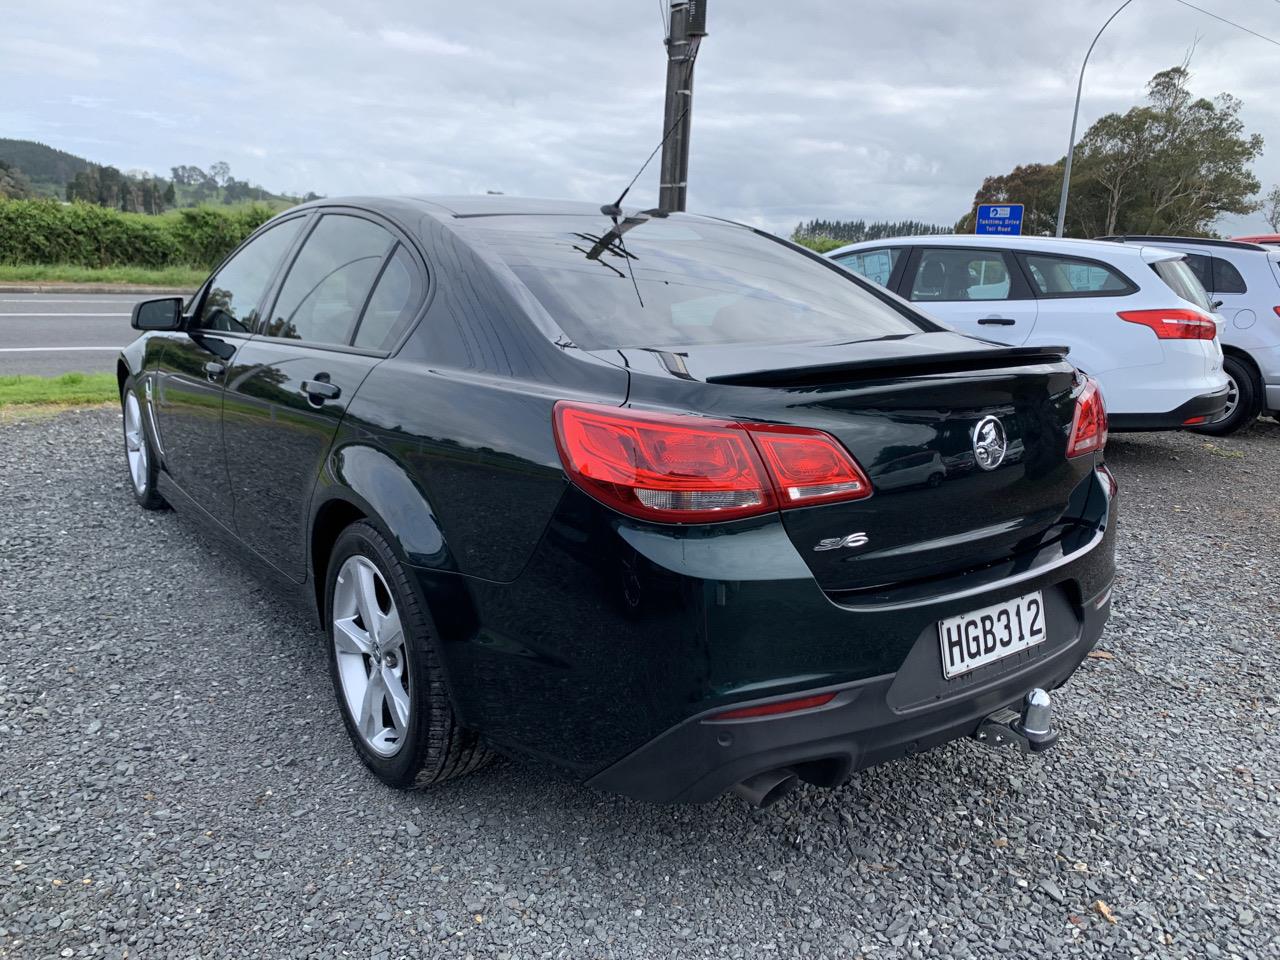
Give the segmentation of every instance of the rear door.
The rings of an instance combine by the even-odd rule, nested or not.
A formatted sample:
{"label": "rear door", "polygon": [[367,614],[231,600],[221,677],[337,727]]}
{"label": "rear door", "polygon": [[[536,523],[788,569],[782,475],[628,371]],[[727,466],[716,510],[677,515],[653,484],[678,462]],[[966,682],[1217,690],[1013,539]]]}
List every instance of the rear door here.
{"label": "rear door", "polygon": [[926,312],[964,334],[1011,345],[1019,345],[1027,341],[1037,323],[1037,303],[1009,251],[958,246],[914,247],[906,266],[899,292]]}
{"label": "rear door", "polygon": [[226,372],[254,329],[263,300],[283,257],[296,240],[306,217],[302,215],[277,223],[249,241],[221,265],[194,303],[184,330],[152,335],[154,339],[165,338],[164,350],[157,350],[156,383],[152,405],[165,470],[184,492],[228,528],[232,527],[233,506],[224,461],[221,415]]}
{"label": "rear door", "polygon": [[295,582],[304,580],[311,495],[340,420],[367,373],[397,344],[425,292],[425,272],[405,242],[386,223],[366,214],[344,209],[319,216],[284,278],[257,336],[241,348],[229,373],[223,427],[235,507],[235,526],[242,540]]}

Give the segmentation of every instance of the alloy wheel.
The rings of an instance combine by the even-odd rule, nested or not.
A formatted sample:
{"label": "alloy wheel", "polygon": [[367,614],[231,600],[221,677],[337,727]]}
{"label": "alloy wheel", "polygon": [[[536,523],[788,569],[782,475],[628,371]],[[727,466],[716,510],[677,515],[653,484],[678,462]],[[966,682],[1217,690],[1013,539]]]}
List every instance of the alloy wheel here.
{"label": "alloy wheel", "polygon": [[410,690],[412,681],[403,626],[392,595],[380,571],[368,557],[357,554],[348,558],[339,570],[333,594],[332,629],[339,678],[349,713],[362,741],[372,751],[381,757],[390,757],[399,752],[408,734],[411,708]]}
{"label": "alloy wheel", "polygon": [[1223,415],[1219,419],[1224,421],[1230,419],[1234,414],[1239,404],[1239,386],[1235,378],[1228,373],[1227,375],[1228,383],[1228,391],[1225,409]]}
{"label": "alloy wheel", "polygon": [[136,395],[129,390],[125,402],[124,425],[127,459],[132,482],[139,496],[146,495],[148,484],[148,455],[147,444],[143,429],[140,408]]}

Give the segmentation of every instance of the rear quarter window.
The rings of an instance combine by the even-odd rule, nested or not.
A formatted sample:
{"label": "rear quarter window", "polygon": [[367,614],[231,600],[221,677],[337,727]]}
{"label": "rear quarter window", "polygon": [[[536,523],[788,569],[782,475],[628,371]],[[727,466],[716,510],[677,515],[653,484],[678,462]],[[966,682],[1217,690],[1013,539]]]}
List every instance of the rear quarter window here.
{"label": "rear quarter window", "polygon": [[1242,276],[1235,266],[1228,261],[1218,257],[1213,257],[1213,280],[1212,293],[1217,294],[1242,294],[1247,292],[1247,286]]}
{"label": "rear quarter window", "polygon": [[1184,258],[1157,261],[1151,265],[1153,270],[1176,295],[1208,312],[1212,312],[1212,306],[1205,288]]}
{"label": "rear quarter window", "polygon": [[1023,254],[1022,258],[1038,295],[1045,297],[1106,296],[1122,296],[1136,291],[1135,285],[1118,270],[1099,261],[1068,257],[1036,254]]}

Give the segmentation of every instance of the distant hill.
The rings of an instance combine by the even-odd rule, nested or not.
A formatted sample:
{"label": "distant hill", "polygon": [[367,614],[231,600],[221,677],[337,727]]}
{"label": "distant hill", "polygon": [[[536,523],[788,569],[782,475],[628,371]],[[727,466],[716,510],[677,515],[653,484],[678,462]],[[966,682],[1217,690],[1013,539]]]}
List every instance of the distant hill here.
{"label": "distant hill", "polygon": [[255,202],[281,207],[317,197],[309,192],[304,198],[278,194],[232,176],[228,165],[223,162],[212,163],[208,169],[187,165],[172,168],[168,177],[137,171],[127,174],[110,165],[103,165],[35,141],[0,138],[0,197],[31,195],[80,200],[127,211],[158,213],[168,208],[197,206],[201,204],[231,204]]}
{"label": "distant hill", "polygon": [[25,175],[35,193],[60,198],[64,197],[66,184],[74,178],[77,173],[85,172],[95,165],[86,159],[35,141],[0,138],[0,159],[11,168],[17,168]]}

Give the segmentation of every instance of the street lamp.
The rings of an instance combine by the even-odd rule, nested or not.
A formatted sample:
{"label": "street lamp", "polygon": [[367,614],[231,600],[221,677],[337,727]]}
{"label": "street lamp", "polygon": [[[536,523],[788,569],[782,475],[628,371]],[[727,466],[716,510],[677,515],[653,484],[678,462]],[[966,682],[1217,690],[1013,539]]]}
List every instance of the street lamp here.
{"label": "street lamp", "polygon": [[1056,225],[1056,237],[1063,237],[1066,208],[1068,197],[1079,110],[1084,74],[1090,56],[1100,36],[1121,11],[1134,0],[1125,0],[1122,4],[1116,9],[1097,32],[1086,53],[1080,70],[1072,122],[1069,145],[1065,160],[1065,165]]}

